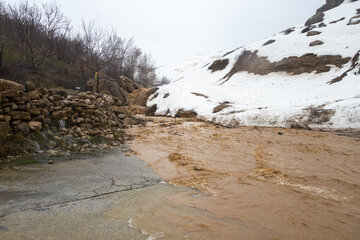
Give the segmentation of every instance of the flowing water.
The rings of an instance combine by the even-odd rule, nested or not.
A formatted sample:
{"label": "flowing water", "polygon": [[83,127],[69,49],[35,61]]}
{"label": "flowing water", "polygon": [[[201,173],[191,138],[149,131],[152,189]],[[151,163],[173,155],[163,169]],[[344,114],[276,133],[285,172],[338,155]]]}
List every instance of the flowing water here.
{"label": "flowing water", "polygon": [[[159,118],[143,127],[134,127],[126,130],[134,136],[130,152],[116,151],[72,161],[55,160],[53,165],[43,164],[16,166],[0,171],[0,239],[200,239],[273,239],[360,239],[360,155],[359,140],[324,132],[274,128],[245,128],[227,129],[200,122],[182,122]],[[134,153],[137,157],[128,157]]]}
{"label": "flowing water", "polygon": [[[202,194],[182,193],[172,195],[167,198],[171,203],[185,206],[208,213],[194,218],[178,214],[163,214],[153,216],[170,216],[165,222],[175,224],[174,228],[192,231],[190,226],[202,226],[201,234],[190,235],[189,239],[358,239],[360,232],[360,144],[358,139],[340,136],[325,132],[290,129],[248,127],[232,129],[223,128],[204,123],[194,122],[181,122],[170,119],[154,119],[145,127],[137,127],[127,130],[135,137],[130,147],[138,153],[138,157],[142,159],[164,179],[175,185],[193,187],[201,190]],[[149,219],[142,222],[152,222]]]}

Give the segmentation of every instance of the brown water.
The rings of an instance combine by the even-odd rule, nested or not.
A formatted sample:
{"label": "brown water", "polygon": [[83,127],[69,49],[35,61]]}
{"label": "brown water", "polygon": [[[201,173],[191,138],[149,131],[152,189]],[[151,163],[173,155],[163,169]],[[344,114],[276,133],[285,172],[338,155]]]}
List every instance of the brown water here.
{"label": "brown water", "polygon": [[174,202],[174,198],[185,196],[192,199],[199,199],[204,195],[196,191],[190,191],[187,189],[175,188],[168,185],[159,185],[142,191],[134,191],[125,197],[129,201],[123,201],[118,205],[116,204],[105,212],[103,216],[110,219],[118,219],[127,220],[130,227],[136,229],[149,239],[242,239],[246,239],[250,236],[254,239],[270,239],[269,236],[276,236],[278,235],[256,223],[245,222],[230,218],[224,217],[220,217],[200,208],[188,206]]}
{"label": "brown water", "polygon": [[128,206],[114,206],[104,216],[111,218],[130,218],[131,226],[149,234],[152,238],[175,239],[360,239],[360,145],[358,140],[323,132],[290,129],[249,127],[229,129],[198,122],[176,122],[172,119],[157,118],[146,127],[135,127],[127,130],[135,137],[131,145],[140,158],[148,163],[165,180],[176,185],[193,187],[203,192],[176,190],[170,193],[154,191],[131,200]]}

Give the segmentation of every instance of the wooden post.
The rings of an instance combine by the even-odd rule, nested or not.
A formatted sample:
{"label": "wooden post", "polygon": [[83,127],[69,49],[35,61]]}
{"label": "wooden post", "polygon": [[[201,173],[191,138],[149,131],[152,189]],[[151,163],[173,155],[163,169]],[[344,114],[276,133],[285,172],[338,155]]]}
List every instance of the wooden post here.
{"label": "wooden post", "polygon": [[4,42],[2,46],[1,45],[0,54],[0,74],[2,71],[2,61],[3,51],[5,44]]}
{"label": "wooden post", "polygon": [[98,87],[98,72],[95,72],[94,80],[93,89],[93,93],[97,93]]}

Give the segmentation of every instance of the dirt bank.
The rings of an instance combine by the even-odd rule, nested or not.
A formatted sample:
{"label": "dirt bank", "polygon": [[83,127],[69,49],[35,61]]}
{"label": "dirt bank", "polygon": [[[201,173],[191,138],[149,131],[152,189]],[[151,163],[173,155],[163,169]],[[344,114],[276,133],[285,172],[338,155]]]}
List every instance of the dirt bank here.
{"label": "dirt bank", "polygon": [[[167,181],[173,184],[192,187],[202,190],[206,194],[179,193],[168,197],[171,202],[204,210],[222,219],[228,219],[220,224],[204,218],[192,219],[194,226],[200,226],[206,236],[216,236],[216,239],[229,239],[237,235],[239,239],[357,239],[360,234],[360,142],[356,139],[324,132],[291,129],[248,127],[230,129],[199,122],[190,122],[165,118],[153,118],[153,122],[144,127],[134,127],[126,130],[135,137],[131,144],[132,149],[162,177]],[[180,216],[172,221],[180,229],[187,224],[188,219]]]}

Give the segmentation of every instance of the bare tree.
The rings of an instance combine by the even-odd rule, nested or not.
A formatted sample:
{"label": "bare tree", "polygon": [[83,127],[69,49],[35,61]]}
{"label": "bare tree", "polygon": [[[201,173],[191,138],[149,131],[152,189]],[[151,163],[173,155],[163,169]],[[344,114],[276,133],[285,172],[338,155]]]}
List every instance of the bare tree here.
{"label": "bare tree", "polygon": [[156,79],[155,69],[154,65],[154,61],[153,61],[151,56],[144,54],[139,62],[138,67],[137,80],[146,86],[150,86],[154,84]]}
{"label": "bare tree", "polygon": [[[95,26],[95,22],[93,20],[87,24],[83,20],[83,26],[82,24],[83,32],[83,40],[84,48],[83,61],[86,65],[86,66],[94,75],[104,68],[104,66],[117,59],[117,54],[122,44],[122,39],[116,35],[118,34],[114,30],[108,31],[102,28]],[[97,81],[95,84],[97,85]],[[98,85],[96,88],[98,89]]]}
{"label": "bare tree", "polygon": [[54,49],[54,40],[65,36],[68,32],[70,27],[70,22],[60,11],[59,7],[56,3],[44,4],[41,8],[34,4],[30,5],[29,1],[25,1],[18,4],[9,5],[8,7],[9,17],[12,23],[8,27],[14,42],[21,46],[26,59],[29,63],[32,70],[36,70],[50,56]]}

